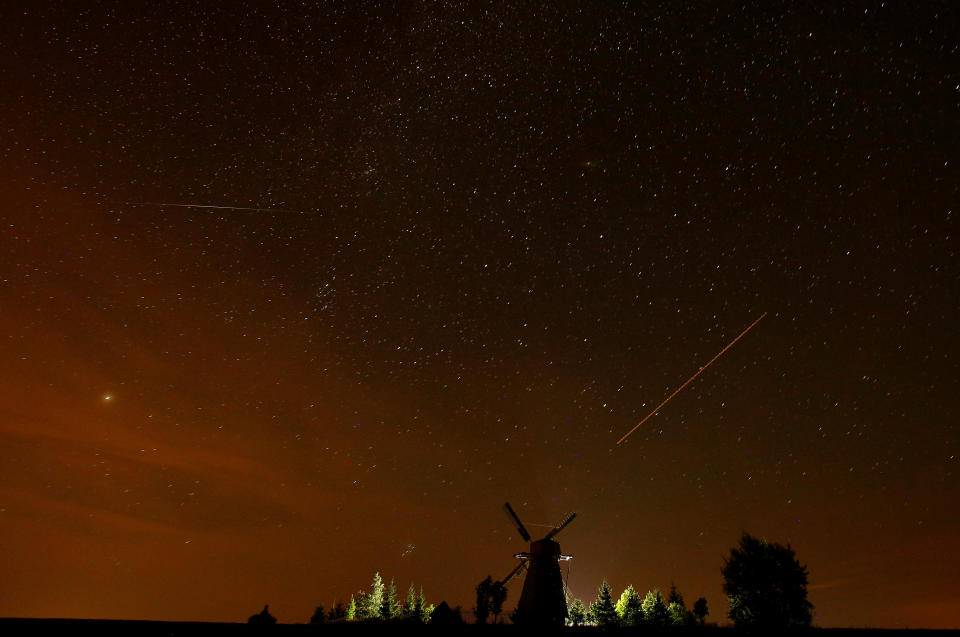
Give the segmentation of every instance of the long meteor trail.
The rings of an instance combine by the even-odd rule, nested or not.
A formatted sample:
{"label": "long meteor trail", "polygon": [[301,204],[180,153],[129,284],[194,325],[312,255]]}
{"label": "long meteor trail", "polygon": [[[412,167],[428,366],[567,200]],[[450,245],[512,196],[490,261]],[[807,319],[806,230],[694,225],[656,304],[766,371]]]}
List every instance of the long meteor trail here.
{"label": "long meteor trail", "polygon": [[651,412],[621,438],[617,441],[616,445],[619,445],[637,429],[655,414],[675,396],[702,373],[709,366],[721,356],[766,316],[767,312],[764,312],[715,356],[695,373],[671,394]]}
{"label": "long meteor trail", "polygon": [[138,206],[176,207],[185,208],[216,209],[253,211],[264,212],[300,212],[295,210],[271,208],[244,207],[236,206],[208,205],[171,203],[147,202],[122,202],[126,205]]}

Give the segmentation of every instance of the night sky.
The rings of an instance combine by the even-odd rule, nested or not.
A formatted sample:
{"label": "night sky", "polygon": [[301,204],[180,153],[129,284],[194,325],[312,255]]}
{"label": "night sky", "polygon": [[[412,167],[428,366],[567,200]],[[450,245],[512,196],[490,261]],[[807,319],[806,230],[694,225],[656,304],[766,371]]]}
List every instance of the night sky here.
{"label": "night sky", "polygon": [[[808,570],[818,626],[960,626],[960,297],[955,210],[960,184],[960,10],[955,3],[643,3],[257,3],[8,3],[0,9],[0,479],[0,615],[242,621],[267,603],[281,622],[298,622],[369,584],[374,571],[470,610],[476,582],[507,575],[524,544],[501,509],[508,499],[535,535],[574,510],[579,516],[557,539],[569,554],[571,594],[591,600],[604,576],[616,590],[678,587],[689,603],[705,595],[714,621],[726,621],[720,567],[744,530],[792,546]],[[619,447],[616,441],[764,311],[760,323]],[[521,586],[515,581],[505,607],[513,609]]]}

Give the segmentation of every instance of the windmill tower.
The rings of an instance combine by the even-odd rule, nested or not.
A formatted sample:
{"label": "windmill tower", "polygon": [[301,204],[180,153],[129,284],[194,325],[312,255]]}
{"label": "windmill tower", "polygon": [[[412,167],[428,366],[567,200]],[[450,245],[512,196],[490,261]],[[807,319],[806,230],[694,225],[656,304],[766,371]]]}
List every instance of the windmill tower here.
{"label": "windmill tower", "polygon": [[505,509],[517,526],[517,530],[523,539],[530,543],[528,552],[517,553],[515,557],[523,561],[502,581],[503,586],[514,577],[526,566],[527,571],[521,595],[518,603],[516,619],[517,623],[529,625],[562,626],[567,617],[566,601],[564,591],[564,584],[558,562],[569,560],[572,556],[562,554],[559,544],[552,539],[576,517],[575,513],[570,514],[562,523],[555,527],[540,540],[532,541],[530,535],[510,505],[506,502]]}

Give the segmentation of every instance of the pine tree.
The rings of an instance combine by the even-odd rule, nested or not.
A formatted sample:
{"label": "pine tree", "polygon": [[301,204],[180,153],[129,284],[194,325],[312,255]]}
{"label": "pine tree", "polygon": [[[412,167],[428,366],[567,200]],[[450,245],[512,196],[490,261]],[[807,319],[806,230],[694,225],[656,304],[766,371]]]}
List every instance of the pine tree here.
{"label": "pine tree", "polygon": [[672,582],[667,602],[668,613],[669,617],[669,623],[676,626],[683,626],[691,624],[693,619],[692,614],[686,609],[684,600],[682,595],[677,589],[674,583]]}
{"label": "pine tree", "polygon": [[573,626],[579,626],[584,624],[586,620],[587,610],[581,599],[574,599],[568,610],[568,623]]}
{"label": "pine tree", "polygon": [[669,617],[667,607],[658,588],[647,592],[642,604],[642,610],[645,623],[654,626],[661,627],[666,625]]}
{"label": "pine tree", "polygon": [[635,592],[631,583],[622,593],[615,605],[615,609],[618,615],[622,620],[624,612],[626,603],[632,592]]}
{"label": "pine tree", "polygon": [[414,613],[418,620],[424,623],[427,623],[434,608],[433,605],[427,606],[422,586],[421,587],[414,608]]}
{"label": "pine tree", "polygon": [[354,619],[370,619],[370,608],[368,604],[370,600],[370,595],[365,591],[357,591],[354,595],[357,599],[357,609],[354,615]]}
{"label": "pine tree", "polygon": [[685,606],[678,602],[672,602],[667,607],[669,619],[669,623],[674,626],[686,626],[693,623],[693,617],[689,610],[687,610]]}
{"label": "pine tree", "polygon": [[340,620],[346,618],[347,610],[341,602],[337,601],[328,613],[328,619],[331,621]]}
{"label": "pine tree", "polygon": [[622,625],[633,626],[641,624],[643,619],[642,602],[643,601],[639,594],[631,584],[622,593],[616,605],[615,609]]}
{"label": "pine tree", "polygon": [[381,611],[381,617],[385,619],[390,619],[398,617],[400,614],[400,608],[397,596],[396,584],[392,578],[386,590]]}
{"label": "pine tree", "polygon": [[349,621],[353,621],[357,619],[357,604],[354,596],[352,595],[351,597],[345,613],[345,619]]}
{"label": "pine tree", "polygon": [[325,623],[326,619],[326,615],[324,607],[322,605],[318,605],[316,608],[314,613],[309,622],[311,624],[320,624]]}
{"label": "pine tree", "polygon": [[361,590],[355,593],[356,603],[354,617],[354,619],[359,620],[369,619],[368,608],[368,602],[369,596],[365,591]]}
{"label": "pine tree", "polygon": [[675,584],[671,583],[671,586],[667,602],[668,608],[670,604],[677,603],[685,607],[684,599],[681,593],[676,588]]}
{"label": "pine tree", "polygon": [[416,591],[413,582],[411,582],[408,589],[404,606],[404,615],[413,615],[415,611],[416,599]]}
{"label": "pine tree", "polygon": [[604,578],[598,591],[598,595],[591,607],[591,613],[595,622],[600,626],[611,626],[616,625],[618,618],[612,599],[612,593],[608,583]]}
{"label": "pine tree", "polygon": [[363,618],[367,619],[380,618],[385,596],[385,589],[384,584],[379,572],[376,572],[373,578],[371,586],[371,591],[367,598],[364,607]]}

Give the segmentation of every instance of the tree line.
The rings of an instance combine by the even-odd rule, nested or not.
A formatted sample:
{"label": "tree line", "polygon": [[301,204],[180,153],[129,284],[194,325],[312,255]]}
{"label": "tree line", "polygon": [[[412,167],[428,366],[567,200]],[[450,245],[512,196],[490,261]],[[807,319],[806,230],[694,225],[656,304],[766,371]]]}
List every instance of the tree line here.
{"label": "tree line", "polygon": [[[724,562],[721,574],[729,608],[728,616],[738,628],[769,631],[807,627],[811,625],[813,605],[807,599],[808,576],[806,566],[801,565],[791,547],[754,537],[745,532]],[[581,600],[573,600],[568,609],[570,623],[574,625],[591,624],[601,626],[686,626],[703,623],[709,612],[706,599],[701,596],[690,611],[686,607],[682,596],[673,585],[666,602],[658,589],[649,590],[643,598],[630,584],[615,603],[608,583],[605,579],[599,587],[597,597],[587,608]]]}
{"label": "tree line", "polygon": [[[775,630],[810,626],[813,605],[807,600],[807,569],[800,564],[791,548],[744,533],[738,545],[732,549],[721,570],[729,609],[728,616],[738,628]],[[680,592],[672,584],[666,600],[659,589],[651,589],[643,596],[630,584],[615,601],[609,582],[603,579],[595,599],[588,605],[578,598],[568,602],[568,625],[677,627],[703,625],[709,612],[706,598],[701,597],[688,609]],[[379,572],[374,575],[369,592],[361,589],[352,595],[347,605],[337,602],[328,610],[318,605],[309,623],[316,624],[337,621],[378,621],[389,620],[439,624],[457,624],[463,622],[460,606],[450,608],[445,602],[435,605],[426,601],[422,586],[418,591],[412,582],[403,601],[399,600],[394,579],[385,584]],[[476,605],[473,610],[477,623],[485,623],[492,616],[494,623],[499,623],[507,593],[505,586],[488,576],[476,586]],[[265,606],[262,612],[250,618],[249,623],[270,624],[277,622]]]}
{"label": "tree line", "polygon": [[692,610],[687,609],[683,597],[673,584],[665,601],[659,589],[649,590],[644,597],[631,584],[624,589],[618,600],[614,602],[612,590],[608,582],[604,579],[599,587],[596,599],[587,606],[579,599],[573,599],[568,608],[568,623],[575,626],[586,625],[594,625],[603,627],[620,626],[650,626],[655,627],[703,625],[708,612],[707,600],[702,597],[696,600]]}
{"label": "tree line", "polygon": [[426,602],[423,588],[417,589],[411,581],[404,601],[398,599],[396,583],[393,579],[386,585],[378,571],[374,576],[369,591],[360,590],[353,594],[346,606],[338,601],[328,610],[322,605],[317,606],[309,624],[319,624],[336,621],[404,620],[425,623],[429,622],[436,609],[435,605]]}

